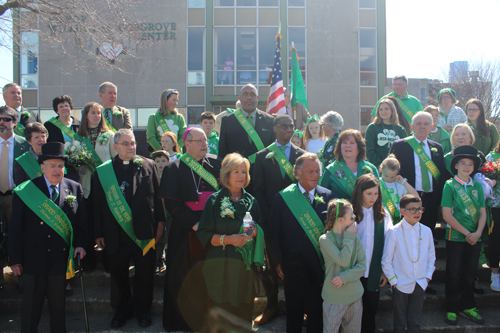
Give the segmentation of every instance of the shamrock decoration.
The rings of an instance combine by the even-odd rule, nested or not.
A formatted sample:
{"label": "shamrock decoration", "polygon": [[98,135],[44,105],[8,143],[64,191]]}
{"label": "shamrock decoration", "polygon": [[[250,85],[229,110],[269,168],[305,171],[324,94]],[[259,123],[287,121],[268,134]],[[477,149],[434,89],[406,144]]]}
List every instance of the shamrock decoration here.
{"label": "shamrock decoration", "polygon": [[431,153],[434,155],[438,155],[438,151],[437,148],[432,147],[431,149]]}
{"label": "shamrock decoration", "polygon": [[108,143],[110,138],[110,136],[109,132],[106,132],[98,137],[97,141],[100,145],[104,145]]}
{"label": "shamrock decoration", "polygon": [[267,159],[271,159],[273,162],[274,165],[275,156],[275,152],[272,151],[268,153],[265,158]]}
{"label": "shamrock decoration", "polygon": [[76,201],[76,197],[70,194],[71,195],[66,196],[65,200],[67,204],[71,207],[73,207],[73,203]]}
{"label": "shamrock decoration", "polygon": [[372,169],[368,166],[364,165],[366,166],[363,166],[362,171],[363,169],[363,174],[373,173]]}
{"label": "shamrock decoration", "polygon": [[314,197],[314,201],[316,202],[316,205],[320,204],[324,204],[325,202],[323,197],[322,196],[318,196],[317,192]]}
{"label": "shamrock decoration", "polygon": [[223,219],[224,218],[228,216],[234,219],[234,215],[235,209],[232,204],[229,197],[224,197],[221,201],[221,211],[220,215]]}
{"label": "shamrock decoration", "polygon": [[140,168],[143,164],[143,159],[138,157],[134,159],[133,163],[139,166]]}
{"label": "shamrock decoration", "polygon": [[21,114],[22,117],[24,118],[28,118],[30,117],[30,113],[27,111],[23,111]]}
{"label": "shamrock decoration", "polygon": [[113,116],[117,117],[121,117],[123,116],[122,112],[118,111],[120,110],[116,110],[114,111],[113,112]]}

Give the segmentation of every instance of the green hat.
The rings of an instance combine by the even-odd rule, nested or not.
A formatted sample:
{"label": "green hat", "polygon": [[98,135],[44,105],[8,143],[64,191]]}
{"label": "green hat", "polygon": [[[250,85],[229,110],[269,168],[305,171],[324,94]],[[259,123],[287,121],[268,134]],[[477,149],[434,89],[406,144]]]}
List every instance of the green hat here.
{"label": "green hat", "polygon": [[440,100],[440,98],[442,94],[443,93],[447,92],[451,94],[456,101],[456,93],[453,89],[449,88],[443,88],[445,89],[441,89],[438,94],[437,97],[438,103]]}

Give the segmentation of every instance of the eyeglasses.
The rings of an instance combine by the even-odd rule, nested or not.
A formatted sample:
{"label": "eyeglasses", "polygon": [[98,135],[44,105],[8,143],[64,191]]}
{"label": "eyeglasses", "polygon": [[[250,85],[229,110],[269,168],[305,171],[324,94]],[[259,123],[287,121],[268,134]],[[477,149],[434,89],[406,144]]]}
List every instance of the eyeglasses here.
{"label": "eyeglasses", "polygon": [[130,142],[128,142],[116,143],[123,146],[127,148],[130,147],[134,147],[136,146],[136,142],[134,141]]}
{"label": "eyeglasses", "polygon": [[185,140],[191,142],[195,142],[199,145],[205,144],[207,143],[207,139],[201,139],[197,140]]}
{"label": "eyeglasses", "polygon": [[286,129],[294,130],[295,126],[293,124],[289,125],[283,124],[282,125],[278,125],[275,127],[281,128],[283,130],[288,130]]}
{"label": "eyeglasses", "polygon": [[480,111],[480,109],[467,109],[467,112],[476,112]]}
{"label": "eyeglasses", "polygon": [[425,207],[421,207],[419,208],[408,208],[410,209],[403,208],[403,210],[408,211],[412,214],[420,213],[424,213],[425,209]]}
{"label": "eyeglasses", "polygon": [[0,123],[1,121],[5,122],[9,122],[13,121],[13,118],[9,117],[5,117],[7,118],[0,118]]}

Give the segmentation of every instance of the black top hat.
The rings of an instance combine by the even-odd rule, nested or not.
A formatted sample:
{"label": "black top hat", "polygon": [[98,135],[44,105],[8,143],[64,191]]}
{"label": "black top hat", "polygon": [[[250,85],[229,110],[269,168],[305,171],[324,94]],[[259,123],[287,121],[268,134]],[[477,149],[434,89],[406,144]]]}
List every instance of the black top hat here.
{"label": "black top hat", "polygon": [[[450,168],[452,172],[456,175],[458,171],[455,166],[461,159],[465,158],[470,159],[474,161],[475,169],[472,174],[478,173],[483,163],[484,154],[478,151],[475,147],[468,145],[463,146],[457,147],[451,153],[453,157],[451,161]],[[480,156],[483,155],[483,158]]]}
{"label": "black top hat", "polygon": [[63,143],[57,142],[50,142],[43,145],[42,144],[41,150],[42,148],[42,154],[38,157],[38,161],[40,165],[41,164],[46,160],[51,159],[61,159],[65,161],[66,163],[69,159],[69,156],[64,153],[65,146]]}

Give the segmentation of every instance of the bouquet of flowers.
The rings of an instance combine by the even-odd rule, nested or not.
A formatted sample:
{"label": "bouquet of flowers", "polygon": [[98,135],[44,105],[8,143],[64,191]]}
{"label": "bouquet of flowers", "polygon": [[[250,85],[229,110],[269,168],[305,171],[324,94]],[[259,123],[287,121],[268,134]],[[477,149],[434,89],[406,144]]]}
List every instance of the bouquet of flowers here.
{"label": "bouquet of flowers", "polygon": [[483,164],[481,172],[488,178],[493,180],[500,180],[500,159],[496,160],[498,161],[490,160],[487,161]]}
{"label": "bouquet of flowers", "polygon": [[65,143],[65,152],[69,157],[68,165],[75,168],[82,166],[87,166],[91,171],[95,169],[96,165],[91,153],[84,144],[82,145],[78,140],[72,140],[74,141]]}

